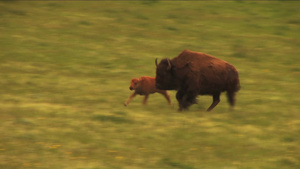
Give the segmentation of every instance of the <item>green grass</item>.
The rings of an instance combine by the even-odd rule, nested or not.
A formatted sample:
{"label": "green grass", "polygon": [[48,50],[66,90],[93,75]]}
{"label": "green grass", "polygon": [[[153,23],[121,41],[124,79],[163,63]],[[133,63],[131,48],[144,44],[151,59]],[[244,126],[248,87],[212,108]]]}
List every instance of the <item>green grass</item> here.
{"label": "green grass", "polygon": [[[56,1],[38,2],[6,1],[0,3],[0,168],[7,169],[34,168],[51,169],[156,168],[207,169],[247,169],[300,168],[300,33],[300,19],[299,2],[272,1],[194,2],[151,1],[60,2]],[[230,110],[224,93],[218,106],[211,112],[206,112],[213,98],[207,96],[199,96],[199,104],[191,106],[189,111],[179,112],[174,90],[170,92],[174,107],[169,106],[164,98],[158,94],[151,95],[146,106],[141,104],[143,98],[137,95],[127,107],[122,106],[131,93],[128,88],[131,78],[143,76],[155,76],[155,58],[176,57],[184,48],[213,55],[232,63],[238,69],[242,88],[237,95],[237,104],[234,111]]]}

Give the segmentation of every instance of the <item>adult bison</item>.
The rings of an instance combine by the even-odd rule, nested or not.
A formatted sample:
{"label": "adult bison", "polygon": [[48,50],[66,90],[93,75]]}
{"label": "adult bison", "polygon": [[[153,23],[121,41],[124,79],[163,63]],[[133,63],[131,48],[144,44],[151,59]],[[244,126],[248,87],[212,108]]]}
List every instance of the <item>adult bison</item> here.
{"label": "adult bison", "polygon": [[227,91],[228,100],[231,106],[234,106],[235,102],[235,93],[240,89],[239,78],[238,73],[234,66],[225,61],[209,55],[202,53],[185,50],[176,57],[170,60],[166,58],[161,60],[161,62],[157,65],[157,59],[155,60],[156,66],[156,88],[162,90],[177,90],[176,97],[179,103],[179,110],[181,111],[188,108],[191,105],[196,103],[196,99],[197,95],[213,95],[213,101],[211,105],[206,111],[211,111],[220,101],[220,96],[221,92]]}

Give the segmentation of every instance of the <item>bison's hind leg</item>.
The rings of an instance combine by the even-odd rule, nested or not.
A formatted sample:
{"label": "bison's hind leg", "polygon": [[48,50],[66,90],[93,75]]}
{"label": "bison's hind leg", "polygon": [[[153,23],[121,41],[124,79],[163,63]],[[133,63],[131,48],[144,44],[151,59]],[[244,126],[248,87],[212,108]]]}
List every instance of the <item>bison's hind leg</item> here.
{"label": "bison's hind leg", "polygon": [[227,96],[229,104],[233,107],[235,104],[235,92],[229,91],[227,91]]}
{"label": "bison's hind leg", "polygon": [[208,107],[207,111],[211,111],[220,101],[220,94],[222,93],[217,93],[213,94],[213,102],[209,108]]}

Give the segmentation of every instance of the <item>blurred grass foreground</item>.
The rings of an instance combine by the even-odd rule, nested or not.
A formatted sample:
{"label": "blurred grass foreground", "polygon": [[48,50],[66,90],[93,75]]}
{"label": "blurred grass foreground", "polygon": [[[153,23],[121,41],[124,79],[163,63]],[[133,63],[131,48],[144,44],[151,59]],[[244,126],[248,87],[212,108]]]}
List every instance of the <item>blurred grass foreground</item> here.
{"label": "blurred grass foreground", "polygon": [[[38,168],[49,169],[156,168],[207,169],[300,169],[300,18],[299,1],[214,1],[144,1],[103,1],[97,2],[63,1],[0,1],[0,169]],[[173,58],[185,49],[202,52],[218,57],[233,64],[239,71],[242,89],[237,95],[237,106],[231,111],[223,93],[220,104],[210,113],[205,111],[213,99],[209,96],[198,96],[198,103],[185,112],[177,112],[176,91],[170,91],[174,107],[170,107],[162,96],[158,94],[151,95],[147,106],[142,106],[142,97],[136,96],[127,108],[122,105],[132,92],[128,89],[131,78],[143,76],[155,76],[155,58]]]}

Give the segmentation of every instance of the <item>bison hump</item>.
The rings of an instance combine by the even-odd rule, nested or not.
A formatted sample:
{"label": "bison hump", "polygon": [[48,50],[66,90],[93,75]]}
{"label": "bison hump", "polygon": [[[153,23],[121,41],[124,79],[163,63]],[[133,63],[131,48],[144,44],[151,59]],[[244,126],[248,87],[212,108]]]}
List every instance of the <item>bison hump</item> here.
{"label": "bison hump", "polygon": [[226,62],[219,59],[218,58],[205,54],[205,53],[189,51],[190,50],[185,50],[172,60],[173,65],[177,68],[182,68],[186,66],[188,66],[189,67],[191,71],[200,71],[202,68],[210,66],[214,66],[217,64],[222,64],[222,62]]}

